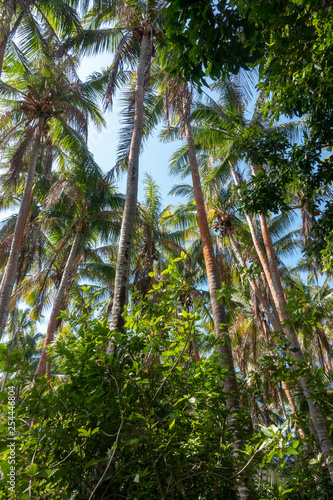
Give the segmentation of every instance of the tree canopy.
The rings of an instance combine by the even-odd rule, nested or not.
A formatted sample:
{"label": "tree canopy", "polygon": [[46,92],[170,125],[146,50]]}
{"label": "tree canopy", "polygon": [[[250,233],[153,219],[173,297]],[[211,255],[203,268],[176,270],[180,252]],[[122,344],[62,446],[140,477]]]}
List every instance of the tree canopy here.
{"label": "tree canopy", "polygon": [[[72,500],[137,499],[323,500],[333,498],[333,364],[333,270],[332,133],[332,6],[328,1],[276,0],[209,0],[195,1],[85,0],[19,1],[0,1],[0,208],[3,216],[0,220],[0,437],[0,498]],[[114,164],[99,165],[94,156],[98,149],[88,142],[92,125],[103,131],[106,110],[117,103],[122,122],[119,134],[118,156]],[[161,196],[161,156],[149,150],[151,136],[157,132],[161,142],[178,142],[169,161],[169,175],[178,181],[171,191],[182,199],[167,207]],[[79,67],[85,57],[105,53],[110,65],[81,80]],[[142,154],[144,148],[154,159],[155,171],[141,175],[146,168]],[[126,176],[126,194],[119,192],[120,175]],[[144,177],[144,197],[139,199],[139,182]]]}

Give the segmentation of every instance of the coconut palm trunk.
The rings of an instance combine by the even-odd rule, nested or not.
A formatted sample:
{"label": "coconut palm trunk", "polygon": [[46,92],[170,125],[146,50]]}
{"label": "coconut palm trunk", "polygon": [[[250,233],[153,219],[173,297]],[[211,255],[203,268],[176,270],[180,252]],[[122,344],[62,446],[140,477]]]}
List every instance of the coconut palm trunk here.
{"label": "coconut palm trunk", "polygon": [[215,334],[217,338],[221,339],[219,346],[219,351],[222,357],[222,361],[227,367],[229,372],[225,380],[224,391],[232,394],[228,399],[228,405],[230,409],[238,406],[238,391],[233,360],[230,337],[227,332],[227,320],[224,305],[219,302],[218,293],[221,288],[221,283],[219,273],[216,262],[212,240],[206,212],[204,199],[201,184],[200,174],[196,157],[195,146],[191,124],[189,118],[185,117],[185,131],[189,152],[189,160],[191,168],[194,195],[196,206],[197,217],[202,243],[210,294]]}
{"label": "coconut palm trunk", "polygon": [[[261,214],[260,218],[262,234],[271,271],[277,299],[276,304],[281,321],[284,325],[287,336],[291,343],[293,359],[305,360],[295,331],[291,326],[290,321],[290,317],[286,310],[287,301],[284,292],[281,282],[280,276],[276,261],[275,254],[265,216]],[[333,482],[333,442],[330,437],[325,419],[319,406],[313,401],[312,396],[313,391],[308,382],[308,378],[302,377],[301,384],[303,391],[308,403],[310,412],[323,455],[329,470],[332,482]]]}
{"label": "coconut palm trunk", "polygon": [[[111,330],[115,330],[122,331],[124,324],[122,314],[128,299],[130,258],[136,213],[138,186],[139,159],[143,130],[144,100],[145,80],[147,65],[151,56],[151,41],[148,33],[144,33],[142,37],[135,89],[135,102],[134,125],[131,142],[128,166],[127,181],[126,198],[122,221],[117,260],[111,323]],[[108,349],[108,354],[112,352],[113,347],[110,342]]]}
{"label": "coconut palm trunk", "polygon": [[[287,302],[281,282],[280,276],[276,261],[275,254],[265,216],[261,214],[260,216],[261,230],[266,252],[267,259],[261,246],[251,217],[245,213],[255,248],[267,280],[273,300],[275,304],[280,320],[286,335],[291,344],[292,349],[291,353],[294,360],[304,360],[304,358],[296,333],[291,326],[289,315],[285,309]],[[329,435],[325,419],[318,405],[313,402],[312,395],[312,390],[309,386],[307,378],[303,377],[301,380],[301,385],[306,399],[308,403],[310,412],[324,459],[325,460],[333,483],[333,466],[332,462],[333,456],[333,443]],[[240,184],[235,171],[231,166],[231,172],[236,186]],[[252,172],[255,173],[253,167],[251,165]]]}
{"label": "coconut palm trunk", "polygon": [[[257,298],[268,319],[272,326],[274,331],[281,331],[282,329],[281,325],[279,321],[271,311],[268,302],[261,292],[259,287],[254,279],[250,277],[249,281],[250,287]],[[228,231],[228,237],[232,248],[238,261],[244,270],[246,267],[245,262],[241,253],[238,242],[234,238],[230,231]],[[297,415],[296,405],[295,404],[287,384],[282,380],[282,386],[285,393],[293,414]],[[299,433],[304,440],[305,434],[301,427],[298,427]],[[267,338],[267,343],[269,340]]]}
{"label": "coconut palm trunk", "polygon": [[[227,320],[224,305],[218,300],[218,293],[221,288],[221,283],[214,252],[210,230],[208,223],[199,170],[196,156],[194,139],[190,119],[189,109],[183,113],[183,118],[185,129],[185,133],[189,151],[189,156],[198,223],[203,249],[212,308],[214,326],[216,338],[220,340],[218,348],[220,356],[221,364],[227,367],[228,371],[226,375],[223,390],[229,394],[227,401],[227,406],[230,411],[229,421],[237,438],[239,433],[237,414],[239,410],[238,390],[230,338],[227,329]],[[237,487],[240,500],[249,500],[254,497],[249,488],[249,482],[247,479],[240,482]],[[236,458],[240,444],[239,438],[233,448],[233,453]],[[190,100],[188,97],[186,106],[190,106]]]}
{"label": "coconut palm trunk", "polygon": [[33,184],[40,147],[41,136],[44,124],[44,120],[42,117],[35,129],[29,163],[25,186],[16,223],[13,237],[9,256],[5,270],[2,278],[0,290],[0,339],[3,334],[9,309],[9,305],[16,278],[20,252],[26,222],[28,217],[31,200]]}
{"label": "coconut palm trunk", "polygon": [[62,304],[65,292],[68,286],[71,271],[72,271],[74,261],[79,244],[81,235],[81,231],[77,231],[63,272],[60,284],[58,289],[49,321],[44,343],[43,348],[37,368],[36,373],[37,377],[43,377],[47,371],[47,378],[50,379],[50,373],[51,365],[47,355],[47,348],[53,340],[58,318],[60,314]]}

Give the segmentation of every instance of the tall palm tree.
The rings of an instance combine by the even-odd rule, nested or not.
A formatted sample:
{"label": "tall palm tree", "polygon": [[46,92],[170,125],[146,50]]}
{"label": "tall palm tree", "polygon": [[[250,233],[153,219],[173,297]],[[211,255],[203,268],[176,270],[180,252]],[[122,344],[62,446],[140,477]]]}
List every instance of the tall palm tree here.
{"label": "tall palm tree", "polygon": [[[205,151],[209,150],[213,158],[219,162],[215,171],[228,166],[235,185],[240,186],[242,179],[236,166],[242,154],[238,141],[246,127],[257,127],[260,131],[265,127],[257,105],[252,121],[248,122],[245,117],[245,100],[239,88],[232,82],[226,82],[219,87],[222,89],[220,102],[215,102],[210,96],[208,105],[200,104],[195,115],[198,126],[196,130],[196,139]],[[295,360],[303,361],[304,357],[294,328],[287,309],[287,301],[283,287],[274,249],[266,218],[263,214],[259,214],[262,240],[264,247],[261,243],[256,230],[254,218],[245,212],[246,217],[257,254],[270,290],[276,311],[286,337],[290,343],[292,355]],[[307,399],[319,442],[333,481],[333,468],[331,461],[333,454],[333,443],[329,435],[326,423],[320,408],[313,400],[312,391],[306,378],[302,377],[301,382],[304,394]],[[250,164],[251,175],[256,175],[258,167]],[[291,131],[295,131],[292,124],[287,124]]]}
{"label": "tall palm tree", "polygon": [[24,230],[30,207],[37,163],[43,142],[49,140],[53,141],[64,140],[65,134],[67,146],[72,142],[84,157],[88,155],[85,142],[88,115],[97,124],[104,122],[96,105],[86,98],[84,87],[77,80],[71,81],[71,74],[72,60],[69,66],[66,61],[58,60],[57,64],[42,57],[31,67],[15,65],[15,76],[0,85],[0,91],[3,95],[2,104],[4,112],[0,120],[0,143],[12,150],[15,143],[15,149],[9,161],[8,182],[15,180],[28,163],[23,193],[17,218],[8,261],[2,278],[0,292],[0,337],[4,329],[10,300],[16,276],[20,251]]}
{"label": "tall palm tree", "polygon": [[[84,21],[85,29],[72,40],[71,47],[81,47],[81,53],[95,53],[105,48],[116,48],[113,63],[110,70],[109,79],[106,95],[106,105],[112,105],[113,97],[119,83],[118,76],[122,73],[123,67],[127,64],[129,68],[136,66],[135,81],[135,88],[133,94],[134,119],[128,158],[126,198],[122,222],[118,251],[111,324],[111,330],[122,330],[124,322],[122,317],[123,309],[128,299],[130,259],[137,201],[139,158],[143,133],[144,113],[144,97],[149,84],[151,63],[151,59],[155,51],[155,43],[164,36],[158,28],[162,19],[159,7],[164,3],[150,0],[146,2],[118,0],[105,6],[98,0],[94,0],[92,9],[88,12]],[[111,23],[113,28],[105,29],[106,23]],[[111,343],[108,347],[109,354],[113,349]],[[103,29],[97,29],[102,25]]]}
{"label": "tall palm tree", "polygon": [[[73,265],[81,238],[83,234],[83,222],[88,202],[84,195],[76,187],[71,181],[66,181],[66,183],[62,183],[62,189],[68,188],[74,191],[76,200],[80,208],[79,215],[76,227],[73,230],[74,239],[71,245],[70,251],[65,265],[53,305],[50,317],[43,347],[36,373],[38,377],[44,376],[47,368],[47,347],[53,340],[57,322],[63,301],[64,295],[69,284],[70,274],[73,269]],[[50,379],[50,362],[49,365],[47,376]],[[53,184],[53,190],[57,190],[58,186]]]}
{"label": "tall palm tree", "polygon": [[[78,162],[75,168],[69,172],[70,179],[61,178],[53,184],[45,200],[45,224],[50,234],[50,238],[58,237],[58,233],[61,233],[58,249],[64,247],[67,251],[61,275],[48,324],[44,345],[37,371],[37,376],[45,375],[47,356],[46,349],[53,339],[61,309],[65,306],[65,294],[69,294],[80,266],[88,253],[91,261],[92,254],[97,256],[98,249],[90,248],[95,246],[98,240],[107,242],[117,232],[119,213],[119,209],[122,204],[122,197],[117,195],[113,187],[108,184],[102,176],[97,166],[92,172],[84,174],[84,169]],[[50,378],[50,364],[48,364],[48,378]],[[60,221],[64,226],[59,230]],[[43,225],[43,215],[39,221]],[[53,259],[58,256],[53,254]],[[94,277],[98,276],[97,272]]]}
{"label": "tall palm tree", "polygon": [[205,260],[207,277],[209,286],[216,338],[220,339],[219,350],[221,354],[221,362],[227,366],[229,372],[226,377],[224,390],[233,395],[228,398],[229,409],[238,407],[237,398],[238,391],[232,354],[230,338],[227,332],[227,320],[224,305],[218,295],[221,286],[221,282],[214,252],[209,224],[207,218],[205,202],[202,190],[195,145],[190,118],[191,112],[192,97],[190,92],[186,83],[173,82],[168,84],[164,91],[167,95],[167,99],[171,105],[173,104],[175,113],[179,113],[182,128],[187,141],[189,160],[191,171],[196,211]]}
{"label": "tall palm tree", "polygon": [[[227,325],[227,317],[223,300],[219,295],[222,285],[213,246],[211,234],[206,211],[205,199],[203,194],[194,138],[191,121],[192,96],[187,83],[175,79],[171,81],[165,76],[163,92],[166,96],[166,100],[175,115],[179,116],[181,135],[186,136],[189,162],[191,172],[197,220],[202,244],[209,289],[214,325],[215,335],[218,340],[218,349],[221,365],[227,367],[228,371],[225,376],[223,390],[228,393],[227,404],[230,413],[229,417],[237,435],[239,431],[237,420],[239,409],[238,389],[230,338]],[[238,484],[238,492],[242,499],[252,498],[252,494],[246,482]]]}

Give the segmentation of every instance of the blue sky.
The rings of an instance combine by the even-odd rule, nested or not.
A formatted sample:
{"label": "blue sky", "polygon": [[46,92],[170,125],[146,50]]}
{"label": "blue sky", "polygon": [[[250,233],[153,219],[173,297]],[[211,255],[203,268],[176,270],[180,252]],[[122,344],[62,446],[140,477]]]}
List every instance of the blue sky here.
{"label": "blue sky", "polygon": [[[140,174],[139,181],[139,200],[143,199],[144,194],[142,180],[145,172],[150,173],[159,184],[164,203],[164,205],[175,204],[179,200],[168,196],[169,190],[177,183],[177,179],[171,178],[168,174],[168,164],[171,156],[177,148],[180,143],[165,144],[159,141],[158,135],[162,127],[162,124],[149,139],[146,144],[144,151],[140,158],[140,163],[139,170]],[[107,172],[115,165],[118,140],[121,129],[120,114],[121,110],[117,102],[114,107],[113,111],[106,111],[104,115],[107,122],[106,128],[101,131],[97,131],[93,126],[89,128],[88,144],[91,151],[94,155],[96,161],[104,172]],[[81,79],[85,80],[89,74],[109,66],[112,61],[112,54],[85,58],[82,63],[78,72]],[[126,187],[126,174],[124,174],[118,183],[120,191],[125,193]],[[120,96],[120,92],[116,99]]]}

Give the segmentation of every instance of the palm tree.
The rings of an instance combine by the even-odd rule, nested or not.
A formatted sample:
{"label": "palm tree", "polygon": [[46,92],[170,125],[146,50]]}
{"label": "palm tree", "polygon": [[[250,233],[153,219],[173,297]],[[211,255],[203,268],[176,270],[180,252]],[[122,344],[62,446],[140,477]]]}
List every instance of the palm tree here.
{"label": "palm tree", "polygon": [[[58,248],[64,247],[70,250],[65,253],[66,257],[60,279],[49,320],[43,349],[37,370],[37,376],[44,376],[47,364],[47,356],[46,349],[53,339],[61,309],[65,307],[65,294],[69,294],[72,287],[82,259],[88,254],[91,261],[93,255],[98,256],[98,248],[95,250],[89,247],[98,239],[108,241],[117,231],[118,210],[122,204],[122,198],[115,193],[113,188],[103,178],[97,166],[92,172],[84,174],[84,169],[79,163],[70,172],[70,179],[63,178],[53,183],[44,203],[46,211],[45,222],[52,239],[52,232],[59,233],[58,225],[61,219],[63,226]],[[50,379],[50,362],[47,375]],[[64,237],[64,227],[67,233]],[[52,257],[58,257],[58,252]],[[43,216],[39,222],[43,223]]]}
{"label": "palm tree", "polygon": [[[221,93],[221,100],[217,103],[210,97],[208,105],[201,104],[194,115],[197,121],[196,139],[205,151],[209,150],[212,157],[219,162],[214,170],[217,172],[222,169],[229,168],[231,174],[236,187],[241,184],[242,178],[236,169],[236,165],[241,155],[238,141],[246,127],[257,127],[260,131],[265,126],[257,106],[252,120],[248,123],[244,116],[245,108],[245,102],[239,88],[231,81],[220,85]],[[259,214],[261,233],[264,249],[262,246],[256,230],[254,218],[244,212],[251,234],[254,246],[267,281],[279,319],[286,336],[290,343],[292,355],[295,360],[303,361],[304,359],[296,333],[287,310],[287,302],[284,291],[273,245],[266,218],[263,214]],[[307,380],[303,377],[301,381],[304,394],[307,399],[319,442],[333,481],[333,468],[330,462],[333,455],[333,444],[329,436],[325,420],[319,407],[314,403],[311,390]],[[250,163],[251,175],[256,175],[257,167]],[[294,130],[291,123],[286,126],[292,131]]]}
{"label": "palm tree", "polygon": [[200,176],[196,154],[196,149],[190,119],[192,97],[190,92],[186,83],[171,82],[165,91],[167,95],[167,100],[174,105],[175,112],[180,114],[180,119],[188,147],[189,162],[191,169],[194,196],[198,223],[206,266],[206,270],[209,287],[214,324],[216,338],[221,339],[219,346],[219,351],[221,354],[221,362],[227,366],[229,372],[226,377],[224,390],[233,395],[228,398],[229,409],[238,407],[237,396],[238,391],[232,354],[230,338],[227,332],[227,320],[224,306],[218,295],[221,288],[221,283],[213,247],[211,235],[206,212],[205,202],[202,190]]}
{"label": "palm tree", "polygon": [[80,24],[78,16],[75,10],[71,5],[77,6],[80,0],[73,0],[69,1],[61,0],[4,0],[0,8],[0,21],[1,25],[0,34],[0,75],[1,77],[5,54],[9,43],[13,43],[14,53],[18,54],[13,39],[17,34],[20,35],[20,31],[24,34],[23,41],[24,49],[36,52],[36,46],[49,54],[49,50],[45,39],[50,36],[57,40],[59,35],[62,36],[70,35],[73,31],[80,29]]}
{"label": "palm tree", "polygon": [[[209,288],[210,298],[214,324],[215,335],[219,342],[218,347],[221,365],[227,367],[228,371],[225,376],[223,390],[228,393],[227,404],[230,414],[229,418],[237,436],[239,431],[237,424],[237,415],[239,411],[238,389],[230,338],[227,325],[227,317],[223,300],[219,295],[222,285],[213,246],[211,234],[207,216],[196,152],[196,147],[191,122],[191,114],[192,96],[187,83],[175,79],[171,81],[165,75],[162,87],[169,107],[173,109],[174,114],[179,117],[181,136],[185,136],[187,142],[189,163],[191,171],[196,212],[202,245]],[[251,498],[252,494],[245,481],[237,486],[241,498]],[[234,450],[236,456],[238,451]]]}
{"label": "palm tree", "polygon": [[[118,44],[110,71],[106,97],[106,105],[112,105],[113,97],[119,82],[119,75],[124,80],[123,68],[126,63],[130,69],[137,64],[135,79],[135,88],[133,94],[134,119],[129,150],[126,195],[118,252],[111,324],[111,330],[122,330],[123,326],[122,311],[128,299],[129,276],[130,268],[130,257],[135,219],[137,200],[139,157],[143,133],[144,113],[144,97],[149,84],[151,59],[155,51],[154,37],[157,41],[164,36],[158,28],[162,19],[159,7],[164,3],[150,0],[144,3],[120,0],[108,4],[106,10],[99,0],[94,0],[92,9],[88,12],[84,21],[85,30],[79,33],[70,44],[74,48],[80,47],[81,53],[95,53],[105,48],[113,48]],[[105,30],[105,24],[112,22],[112,28]],[[111,344],[107,347],[109,354],[112,350]],[[102,30],[95,29],[103,25]]]}
{"label": "palm tree", "polygon": [[[67,148],[75,144],[77,150],[86,158],[88,153],[85,144],[87,120],[88,115],[98,124],[104,122],[95,104],[85,97],[85,88],[81,83],[70,78],[72,63],[68,66],[67,61],[49,61],[42,58],[36,61],[34,67],[15,65],[16,73],[12,80],[0,84],[0,90],[5,98],[2,102],[3,107],[7,107],[8,111],[2,115],[0,122],[0,143],[13,149],[13,142],[17,145],[9,161],[8,182],[13,181],[24,168],[26,162],[28,165],[22,198],[16,222],[8,261],[2,279],[0,291],[0,336],[4,329],[10,300],[16,276],[22,240],[31,202],[34,178],[42,143],[49,140],[66,141]],[[8,132],[8,122],[11,128]]]}

